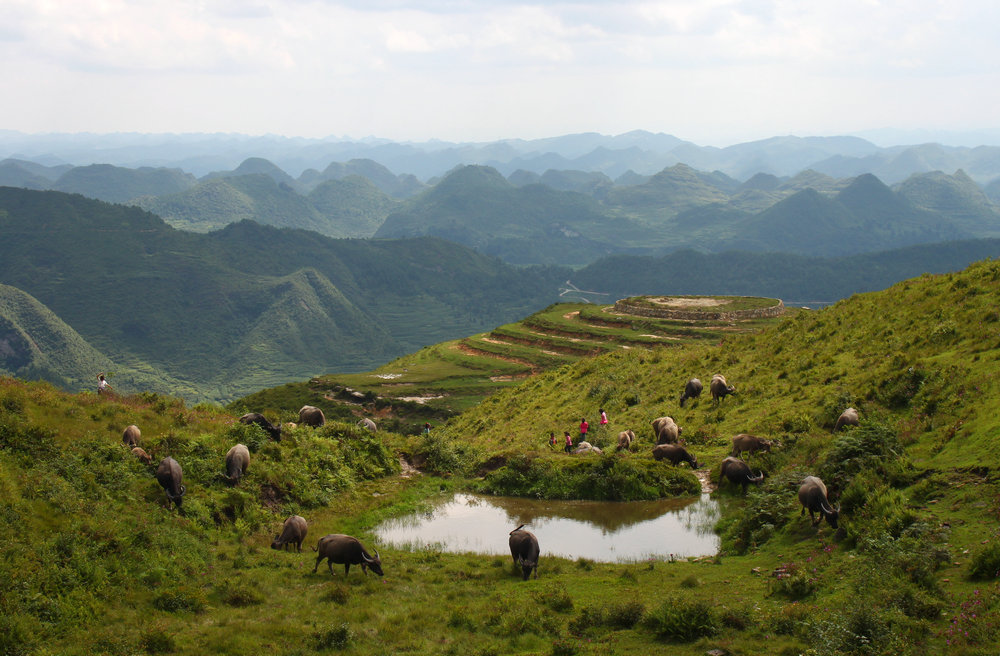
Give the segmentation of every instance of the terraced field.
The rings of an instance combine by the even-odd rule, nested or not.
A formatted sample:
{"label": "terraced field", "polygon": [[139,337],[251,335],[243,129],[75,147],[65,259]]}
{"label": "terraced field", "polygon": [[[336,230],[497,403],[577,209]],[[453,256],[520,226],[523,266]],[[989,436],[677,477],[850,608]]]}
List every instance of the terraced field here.
{"label": "terraced field", "polygon": [[[573,303],[554,304],[516,323],[500,326],[491,331],[429,346],[369,372],[356,374],[330,374],[312,379],[307,385],[313,404],[343,413],[345,404],[353,415],[368,416],[401,432],[415,432],[425,422],[438,422],[475,405],[499,389],[516,384],[540,372],[614,350],[677,347],[703,340],[717,341],[729,334],[759,330],[798,310],[785,308],[775,299],[720,297],[641,297],[629,306],[648,309],[655,314],[662,309],[667,316],[676,310],[705,318],[667,318],[634,314],[623,306]],[[752,314],[763,307],[781,317],[719,319],[715,316],[726,310]],[[283,410],[274,402],[268,402],[266,391],[253,395],[256,410],[265,407]]]}

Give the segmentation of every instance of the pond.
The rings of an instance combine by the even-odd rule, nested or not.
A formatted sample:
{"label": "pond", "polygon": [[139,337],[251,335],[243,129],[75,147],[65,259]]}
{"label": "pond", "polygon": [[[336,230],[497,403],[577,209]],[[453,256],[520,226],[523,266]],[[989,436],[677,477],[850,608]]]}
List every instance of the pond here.
{"label": "pond", "polygon": [[651,558],[664,559],[714,555],[719,549],[719,540],[713,529],[719,517],[719,505],[706,494],[693,498],[637,502],[555,501],[467,494],[457,494],[439,502],[432,510],[386,521],[374,529],[378,541],[399,547],[440,549],[447,552],[509,555],[508,533],[521,524],[537,536],[543,555],[555,555],[573,559],[584,558],[600,562],[635,562]]}

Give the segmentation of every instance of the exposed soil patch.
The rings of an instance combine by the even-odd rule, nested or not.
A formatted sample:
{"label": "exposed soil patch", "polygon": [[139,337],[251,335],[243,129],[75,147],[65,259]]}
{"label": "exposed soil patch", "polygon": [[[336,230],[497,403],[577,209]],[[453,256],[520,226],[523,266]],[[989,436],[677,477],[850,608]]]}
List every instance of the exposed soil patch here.
{"label": "exposed soil patch", "polygon": [[729,300],[701,297],[650,297],[648,301],[670,307],[714,307],[730,303]]}
{"label": "exposed soil patch", "polygon": [[437,399],[444,398],[444,395],[435,395],[431,396],[421,396],[399,397],[394,397],[401,401],[413,402],[423,404],[431,400]]}

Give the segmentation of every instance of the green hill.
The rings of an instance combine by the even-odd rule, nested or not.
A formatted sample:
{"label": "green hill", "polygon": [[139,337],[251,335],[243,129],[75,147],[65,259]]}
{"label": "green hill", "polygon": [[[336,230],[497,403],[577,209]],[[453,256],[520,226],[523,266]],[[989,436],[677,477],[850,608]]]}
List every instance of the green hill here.
{"label": "green hill", "polygon": [[195,185],[197,181],[192,175],[178,169],[143,167],[134,169],[102,164],[73,167],[60,176],[49,188],[68,193],[77,193],[109,202],[124,202],[144,196],[158,196],[179,193]]}
{"label": "green hill", "polygon": [[92,347],[75,331],[30,295],[7,285],[0,285],[0,373],[28,380],[44,379],[66,389],[96,388],[96,373],[106,371],[114,386],[122,385],[134,389],[139,387],[163,393],[169,390],[192,392],[175,381],[155,373],[138,371],[118,364]]}
{"label": "green hill", "polygon": [[960,228],[980,237],[996,237],[1000,231],[1000,213],[980,187],[959,169],[954,175],[947,175],[938,171],[912,176],[897,186],[898,193],[918,207],[935,212]]}
{"label": "green hill", "polygon": [[590,261],[613,251],[612,244],[630,236],[638,236],[638,226],[628,221],[611,218],[589,197],[579,193],[558,191],[542,185],[514,186],[493,168],[480,166],[466,166],[455,170],[433,187],[408,202],[400,209],[390,215],[375,234],[375,238],[401,238],[430,235],[457,242],[515,264],[556,263],[567,265]]}
{"label": "green hill", "polygon": [[[490,397],[424,437],[365,431],[343,422],[288,431],[278,443],[211,407],[190,408],[154,394],[110,400],[0,378],[0,648],[15,654],[168,653],[306,653],[340,650],[352,653],[669,654],[699,656],[716,649],[745,654],[986,654],[1000,637],[998,506],[1000,360],[1000,261],[984,261],[960,273],[923,276],[813,312],[801,312],[769,328],[679,348],[621,349],[550,370]],[[713,558],[681,559],[655,556],[634,562],[600,563],[541,555],[538,578],[522,582],[506,557],[448,553],[435,546],[398,548],[372,544],[372,527],[385,518],[424,510],[441,491],[466,490],[547,498],[631,498],[694,493],[700,488],[690,470],[652,459],[650,419],[667,414],[676,418],[720,509],[721,550]],[[385,576],[312,574],[313,555],[267,549],[283,517],[300,513],[311,522],[307,545],[327,533],[352,533],[380,551]],[[548,431],[573,430],[580,416],[595,418],[598,407],[606,408],[612,424],[592,432],[594,443],[609,445],[618,429],[633,428],[640,442],[631,453],[568,456],[544,446]],[[155,460],[170,454],[184,467],[187,488],[182,511],[163,509],[164,496],[151,473],[120,446],[122,426],[137,423]],[[765,479],[747,490],[714,484],[733,435],[745,432],[775,440],[772,451],[744,456]],[[821,475],[840,514],[838,529],[802,518],[795,490],[805,475]],[[706,394],[680,408],[676,399],[689,376],[707,377],[723,372],[738,391],[716,405]],[[251,447],[251,466],[239,487],[228,487],[221,476],[224,453],[237,441]],[[833,434],[835,418],[849,405],[860,410],[861,425]],[[398,457],[423,466],[424,474],[402,473]],[[489,528],[502,540],[512,526]]]}
{"label": "green hill", "polygon": [[145,370],[151,367],[200,391],[194,398],[230,399],[261,387],[332,371],[367,369],[422,346],[504,323],[550,302],[563,270],[517,269],[440,240],[392,241],[331,240],[315,233],[270,228],[247,222],[205,235],[175,231],[157,217],[133,207],[110,205],[78,196],[4,188],[0,190],[0,281],[30,293],[78,331],[90,344],[124,366]]}

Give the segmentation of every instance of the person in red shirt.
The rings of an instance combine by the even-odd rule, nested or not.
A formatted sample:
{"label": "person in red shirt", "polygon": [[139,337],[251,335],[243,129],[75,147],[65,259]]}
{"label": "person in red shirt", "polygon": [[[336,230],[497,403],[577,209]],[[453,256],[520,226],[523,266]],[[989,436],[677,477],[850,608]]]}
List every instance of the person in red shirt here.
{"label": "person in red shirt", "polygon": [[608,424],[608,419],[606,414],[604,410],[600,409],[599,411],[600,415],[600,422],[599,422],[601,426]]}
{"label": "person in red shirt", "polygon": [[580,430],[580,441],[586,441],[587,435],[589,429],[589,425],[585,418],[581,418],[581,423],[579,428]]}

